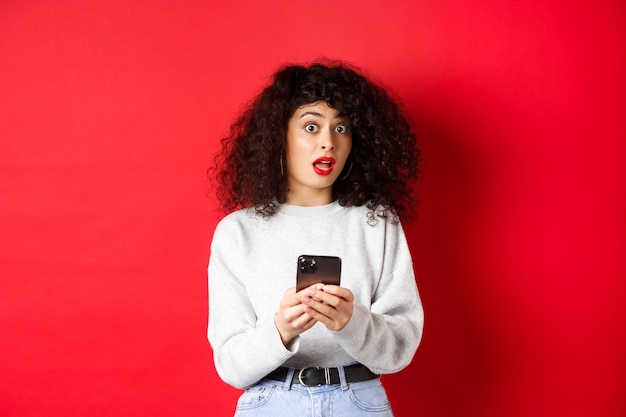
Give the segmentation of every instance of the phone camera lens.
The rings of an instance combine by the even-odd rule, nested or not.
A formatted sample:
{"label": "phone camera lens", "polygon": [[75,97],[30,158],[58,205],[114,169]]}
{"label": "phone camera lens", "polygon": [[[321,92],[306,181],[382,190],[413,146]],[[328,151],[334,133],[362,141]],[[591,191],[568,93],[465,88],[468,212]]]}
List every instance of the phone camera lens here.
{"label": "phone camera lens", "polygon": [[299,260],[299,266],[301,273],[307,274],[311,274],[316,272],[318,268],[316,259],[314,258],[301,257]]}

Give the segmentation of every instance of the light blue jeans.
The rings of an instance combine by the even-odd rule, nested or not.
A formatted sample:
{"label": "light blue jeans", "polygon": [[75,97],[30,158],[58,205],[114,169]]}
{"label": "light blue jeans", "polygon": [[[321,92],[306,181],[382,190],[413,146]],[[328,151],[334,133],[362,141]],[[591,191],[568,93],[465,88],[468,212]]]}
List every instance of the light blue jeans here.
{"label": "light blue jeans", "polygon": [[339,374],[341,383],[334,385],[323,385],[319,387],[307,387],[298,383],[291,369],[286,382],[268,381],[262,381],[246,390],[239,398],[235,417],[295,417],[356,417],[361,416],[394,417],[385,391],[379,379],[346,384],[343,368],[339,367]]}

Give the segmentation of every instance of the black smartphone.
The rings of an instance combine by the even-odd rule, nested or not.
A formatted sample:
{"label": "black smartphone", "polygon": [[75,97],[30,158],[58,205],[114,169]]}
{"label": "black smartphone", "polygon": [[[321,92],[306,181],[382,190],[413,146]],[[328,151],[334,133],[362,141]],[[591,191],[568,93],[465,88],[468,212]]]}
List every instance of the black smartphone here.
{"label": "black smartphone", "polygon": [[296,291],[299,291],[307,287],[316,283],[323,283],[329,285],[340,285],[341,267],[341,258],[334,256],[301,255],[298,257]]}

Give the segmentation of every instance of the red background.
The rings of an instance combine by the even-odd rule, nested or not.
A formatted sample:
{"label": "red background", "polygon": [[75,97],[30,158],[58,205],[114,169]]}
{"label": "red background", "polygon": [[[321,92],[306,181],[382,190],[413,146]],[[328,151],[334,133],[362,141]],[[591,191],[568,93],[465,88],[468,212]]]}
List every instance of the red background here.
{"label": "red background", "polygon": [[325,56],[351,61],[384,82],[400,98],[420,133],[425,163],[418,220],[406,226],[427,316],[423,343],[409,369],[385,378],[397,416],[626,416],[625,352],[624,175],[620,165],[626,151],[624,117],[626,90],[626,7],[620,1],[361,1],[270,2],[225,1],[3,1],[0,5],[0,416],[231,416],[238,392],[222,383],[216,375],[205,333],[207,319],[206,268],[211,234],[217,220],[204,172],[234,116],[281,63]]}

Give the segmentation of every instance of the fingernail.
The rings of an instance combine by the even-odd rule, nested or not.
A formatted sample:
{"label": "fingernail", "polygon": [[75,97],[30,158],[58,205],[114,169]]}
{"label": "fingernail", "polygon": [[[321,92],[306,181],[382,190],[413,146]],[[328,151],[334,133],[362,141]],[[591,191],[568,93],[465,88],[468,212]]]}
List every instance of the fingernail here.
{"label": "fingernail", "polygon": [[325,285],[321,283],[317,285],[316,288],[316,289],[321,290],[325,287]]}
{"label": "fingernail", "polygon": [[310,298],[306,297],[302,297],[301,301],[304,303],[308,304],[311,300]]}
{"label": "fingernail", "polygon": [[308,290],[307,294],[312,296],[316,294],[316,291],[312,290]]}

